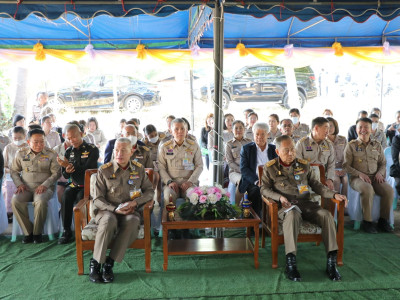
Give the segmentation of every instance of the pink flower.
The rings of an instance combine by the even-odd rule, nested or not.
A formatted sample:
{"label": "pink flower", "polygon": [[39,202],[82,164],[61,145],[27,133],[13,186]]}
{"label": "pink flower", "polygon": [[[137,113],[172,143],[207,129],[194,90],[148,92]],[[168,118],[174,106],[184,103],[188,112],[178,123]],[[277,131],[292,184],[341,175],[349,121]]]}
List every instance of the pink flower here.
{"label": "pink flower", "polygon": [[226,195],[229,199],[230,195],[230,192],[226,192]]}
{"label": "pink flower", "polygon": [[212,187],[208,189],[207,192],[208,195],[213,194],[215,193],[214,188],[215,187]]}
{"label": "pink flower", "polygon": [[200,196],[203,194],[201,188],[197,187],[196,186],[193,190],[193,192],[199,195]]}
{"label": "pink flower", "polygon": [[199,199],[199,202],[203,204],[207,202],[207,196],[203,195],[201,195]]}
{"label": "pink flower", "polygon": [[220,200],[222,196],[221,193],[217,192],[216,191],[215,195],[217,199],[218,202]]}

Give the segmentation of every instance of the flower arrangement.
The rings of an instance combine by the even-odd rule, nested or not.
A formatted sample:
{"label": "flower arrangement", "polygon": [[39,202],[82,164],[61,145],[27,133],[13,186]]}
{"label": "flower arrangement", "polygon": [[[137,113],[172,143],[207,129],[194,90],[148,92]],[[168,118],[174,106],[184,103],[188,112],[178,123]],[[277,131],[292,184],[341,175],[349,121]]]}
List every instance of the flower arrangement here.
{"label": "flower arrangement", "polygon": [[187,193],[187,201],[179,206],[178,211],[182,219],[193,220],[205,220],[226,219],[235,218],[241,213],[241,209],[234,205],[230,205],[230,194],[221,186],[215,183],[215,186],[206,186],[190,188]]}

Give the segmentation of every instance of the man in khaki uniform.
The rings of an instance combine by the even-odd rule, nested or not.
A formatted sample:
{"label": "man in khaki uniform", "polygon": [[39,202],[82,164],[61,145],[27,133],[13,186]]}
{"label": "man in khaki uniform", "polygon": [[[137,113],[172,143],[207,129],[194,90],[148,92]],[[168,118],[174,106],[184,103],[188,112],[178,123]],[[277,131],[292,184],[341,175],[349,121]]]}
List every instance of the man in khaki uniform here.
{"label": "man in khaki uniform", "polygon": [[293,123],[291,119],[282,119],[280,123],[280,129],[281,135],[287,135],[293,139],[294,143],[296,143],[300,140],[301,136],[300,135],[296,135],[296,137],[293,132],[294,132],[294,128]]}
{"label": "man in khaki uniform", "polygon": [[381,143],[383,149],[385,149],[387,146],[387,140],[386,135],[383,130],[379,128],[380,121],[379,120],[379,116],[376,114],[372,114],[368,117],[371,119],[372,123],[371,139],[375,140]]}
{"label": "man in khaki uniform", "polygon": [[[90,262],[90,272],[89,277],[91,282],[112,282],[114,278],[112,269],[115,261],[121,262],[129,245],[133,243],[137,238],[141,221],[141,217],[140,210],[142,205],[153,198],[154,192],[152,185],[145,172],[143,165],[135,161],[129,159],[133,153],[132,142],[126,138],[118,138],[115,144],[113,161],[101,166],[98,172],[95,189],[95,196],[93,201],[95,216],[95,220],[98,226],[98,230],[96,236],[93,257]],[[108,257],[106,257],[107,248],[114,237],[114,242]],[[100,264],[103,264],[102,270]]]}
{"label": "man in khaki uniform", "polygon": [[293,135],[295,137],[299,138],[299,139],[306,136],[310,133],[310,129],[309,126],[303,123],[300,123],[300,111],[296,108],[292,108],[291,110],[290,108],[289,114],[293,123],[294,128]]}
{"label": "man in khaki uniform", "polygon": [[187,129],[184,120],[178,118],[173,120],[171,125],[173,137],[174,138],[159,146],[158,165],[161,178],[165,185],[164,190],[164,207],[168,204],[171,196],[172,201],[175,203],[177,198],[181,197],[185,198],[187,189],[191,187],[199,184],[199,177],[203,169],[203,165],[200,148],[197,143],[186,137],[187,133]]}
{"label": "man in khaki uniform", "polygon": [[314,163],[323,165],[325,169],[326,174],[326,184],[331,190],[335,189],[333,183],[335,179],[335,153],[333,145],[327,138],[329,131],[329,121],[322,117],[318,117],[312,120],[312,133],[308,136],[302,138],[297,142],[296,147],[296,153],[297,157],[306,160],[310,163]]}
{"label": "man in khaki uniform", "polygon": [[378,223],[378,228],[385,232],[392,232],[393,230],[388,221],[390,216],[390,212],[392,205],[394,192],[391,186],[385,182],[386,168],[386,161],[382,147],[380,143],[370,138],[372,121],[368,118],[360,118],[356,124],[356,130],[359,138],[348,143],[345,149],[345,154],[343,166],[350,176],[350,186],[360,193],[363,215],[363,229],[369,233],[377,233],[377,230],[372,222],[372,214],[373,198],[375,193],[381,197],[380,206],[380,217]]}
{"label": "man in khaki uniform", "polygon": [[[23,231],[25,236],[22,243],[42,243],[42,231],[46,219],[48,203],[54,192],[55,184],[61,175],[61,169],[57,162],[57,156],[54,150],[45,147],[45,141],[44,132],[39,129],[34,129],[28,133],[27,140],[29,147],[22,148],[16,154],[11,169],[11,176],[14,183],[17,188],[16,194],[12,197],[12,209]],[[32,224],[29,219],[27,203],[33,201],[34,209],[34,223]]]}
{"label": "man in khaki uniform", "polygon": [[319,182],[313,170],[306,160],[296,158],[296,150],[292,139],[286,135],[276,138],[276,151],[279,157],[268,162],[264,167],[262,179],[261,192],[263,196],[270,198],[278,202],[281,207],[278,213],[280,219],[283,220],[283,228],[286,258],[286,273],[289,279],[295,281],[300,281],[301,278],[296,266],[297,239],[300,227],[301,221],[305,220],[316,224],[322,228],[322,235],[328,257],[326,272],[331,280],[339,280],[342,278],[336,268],[337,255],[336,228],[334,220],[330,212],[320,207],[319,203],[311,201],[310,192],[310,187],[318,194],[326,198],[334,198],[341,201],[347,201],[346,197],[330,190]]}

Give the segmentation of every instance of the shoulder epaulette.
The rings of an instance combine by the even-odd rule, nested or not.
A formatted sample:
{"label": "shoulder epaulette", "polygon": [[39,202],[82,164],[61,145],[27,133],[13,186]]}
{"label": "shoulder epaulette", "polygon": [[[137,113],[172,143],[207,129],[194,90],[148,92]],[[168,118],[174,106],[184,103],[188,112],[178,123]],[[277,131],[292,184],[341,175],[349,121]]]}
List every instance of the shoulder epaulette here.
{"label": "shoulder epaulette", "polygon": [[301,138],[298,142],[302,142],[308,138],[308,136],[305,136]]}
{"label": "shoulder epaulette", "polygon": [[113,163],[111,162],[107,162],[109,163],[104,164],[99,168],[104,169],[105,169],[113,165]]}
{"label": "shoulder epaulette", "polygon": [[351,144],[357,142],[356,138],[355,140],[350,141],[349,144]]}
{"label": "shoulder epaulette", "polygon": [[189,145],[194,145],[194,141],[192,141],[189,137],[187,140],[187,143],[191,144]]}
{"label": "shoulder epaulette", "polygon": [[163,146],[167,146],[171,144],[173,141],[171,140],[169,140],[163,144]]}
{"label": "shoulder epaulette", "polygon": [[301,164],[306,164],[306,165],[310,163],[306,160],[299,158],[297,158],[298,162],[303,163]]}
{"label": "shoulder epaulette", "polygon": [[140,168],[144,167],[143,166],[142,164],[134,160],[131,161],[133,165],[135,165]]}
{"label": "shoulder epaulette", "polygon": [[148,147],[144,146],[141,147],[146,151],[150,151],[150,149]]}
{"label": "shoulder epaulette", "polygon": [[161,133],[163,132],[159,133],[159,137],[160,139],[164,139],[166,137],[165,133]]}
{"label": "shoulder epaulette", "polygon": [[265,164],[267,165],[265,166],[269,167],[275,164],[276,160],[277,159],[272,159],[274,160],[271,160]]}
{"label": "shoulder epaulette", "polygon": [[87,143],[89,147],[90,146],[93,148],[97,147],[95,145],[91,143]]}

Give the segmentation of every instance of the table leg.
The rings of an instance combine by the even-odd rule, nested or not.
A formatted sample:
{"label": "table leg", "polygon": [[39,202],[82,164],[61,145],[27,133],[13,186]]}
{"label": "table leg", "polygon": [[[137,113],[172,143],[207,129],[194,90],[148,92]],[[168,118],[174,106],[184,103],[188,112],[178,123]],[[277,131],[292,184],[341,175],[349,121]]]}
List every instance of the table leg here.
{"label": "table leg", "polygon": [[166,271],[168,267],[168,233],[167,226],[163,226],[163,231],[162,229],[163,235],[163,253],[164,259],[163,270]]}
{"label": "table leg", "polygon": [[255,268],[258,269],[259,265],[258,257],[259,245],[259,228],[258,224],[254,226],[255,235],[254,250],[254,254]]}

